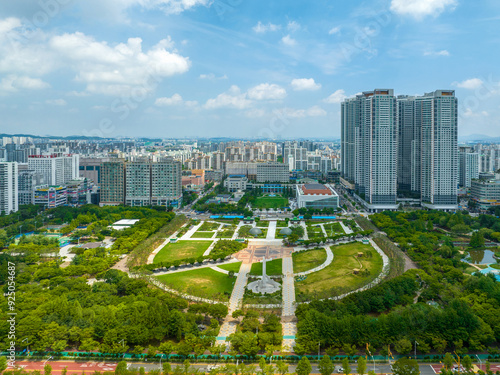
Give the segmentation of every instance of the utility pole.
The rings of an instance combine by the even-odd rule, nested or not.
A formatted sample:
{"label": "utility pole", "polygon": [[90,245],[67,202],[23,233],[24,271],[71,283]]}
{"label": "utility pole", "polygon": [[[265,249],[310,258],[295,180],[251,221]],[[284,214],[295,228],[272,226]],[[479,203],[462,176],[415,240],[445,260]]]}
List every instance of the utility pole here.
{"label": "utility pole", "polygon": [[417,359],[416,352],[417,348],[417,344],[418,346],[419,344],[415,339],[415,360]]}

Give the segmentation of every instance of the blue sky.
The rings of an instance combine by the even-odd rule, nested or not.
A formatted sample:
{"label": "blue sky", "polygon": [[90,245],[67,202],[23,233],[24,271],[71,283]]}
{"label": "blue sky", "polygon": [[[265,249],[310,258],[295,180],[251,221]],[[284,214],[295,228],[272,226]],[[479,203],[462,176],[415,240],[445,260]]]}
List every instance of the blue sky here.
{"label": "blue sky", "polygon": [[500,135],[500,2],[493,0],[413,0],[331,1],[193,0],[18,0],[0,3],[0,132],[46,135],[69,135],[175,137],[207,137],[330,138],[339,137],[340,101],[359,92],[379,88],[393,88],[397,94],[418,95],[438,89],[455,89],[460,102],[459,132],[462,136],[472,134]]}

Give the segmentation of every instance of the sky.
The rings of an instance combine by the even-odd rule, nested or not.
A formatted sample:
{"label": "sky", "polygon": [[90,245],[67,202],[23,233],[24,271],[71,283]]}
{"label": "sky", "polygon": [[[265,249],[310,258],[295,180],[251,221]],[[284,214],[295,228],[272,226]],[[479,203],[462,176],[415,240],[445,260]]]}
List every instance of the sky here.
{"label": "sky", "polygon": [[367,1],[316,0],[18,0],[0,2],[0,133],[18,133],[59,136],[140,137],[228,137],[284,139],[297,138],[340,138],[340,102],[348,97],[377,88],[393,88],[396,94],[419,95],[439,89],[454,89],[459,100],[459,135],[482,134],[500,137],[500,2],[496,0],[374,0]]}

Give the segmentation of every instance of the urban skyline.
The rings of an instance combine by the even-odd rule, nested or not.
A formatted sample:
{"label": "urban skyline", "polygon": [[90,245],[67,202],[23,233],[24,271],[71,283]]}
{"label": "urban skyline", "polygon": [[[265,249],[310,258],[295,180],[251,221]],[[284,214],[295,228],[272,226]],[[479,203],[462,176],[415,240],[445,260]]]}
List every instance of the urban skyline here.
{"label": "urban skyline", "polygon": [[459,135],[482,134],[496,136],[500,115],[497,103],[499,79],[496,75],[495,37],[499,28],[494,16],[500,12],[499,3],[487,0],[474,4],[456,0],[434,0],[422,2],[390,0],[359,4],[321,2],[274,2],[271,6],[266,2],[157,0],[120,2],[112,1],[76,3],[59,0],[35,2],[23,1],[0,4],[0,52],[0,93],[2,97],[3,131],[7,133],[30,133],[40,135],[124,137],[204,137],[233,136],[237,138],[340,138],[340,102],[369,87],[392,87],[396,94],[422,95],[429,90],[455,90],[460,104]]}

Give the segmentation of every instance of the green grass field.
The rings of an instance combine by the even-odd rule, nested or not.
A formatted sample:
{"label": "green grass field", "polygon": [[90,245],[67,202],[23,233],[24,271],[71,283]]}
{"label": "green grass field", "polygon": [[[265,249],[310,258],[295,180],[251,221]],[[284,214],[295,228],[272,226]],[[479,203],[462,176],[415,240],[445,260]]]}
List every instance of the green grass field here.
{"label": "green grass field", "polygon": [[170,243],[163,247],[160,251],[155,257],[153,263],[158,263],[166,261],[171,262],[177,260],[189,258],[197,258],[203,254],[208,248],[212,243],[212,241],[179,241],[175,243]]}
{"label": "green grass field", "polygon": [[284,220],[278,220],[277,223],[277,227],[280,228],[288,227],[288,225],[286,221]]}
{"label": "green grass field", "polygon": [[201,231],[209,231],[216,230],[220,225],[219,223],[209,222],[204,222],[199,229]]}
{"label": "green grass field", "polygon": [[202,268],[200,269],[174,273],[158,276],[158,279],[163,282],[169,287],[178,291],[187,293],[194,296],[223,300],[227,300],[233,288],[236,278],[229,278],[228,275],[215,271],[209,268]]}
{"label": "green grass field", "polygon": [[241,265],[241,262],[234,262],[236,263],[231,263],[218,266],[220,268],[228,271],[232,271],[236,273],[238,273],[240,269]]}
{"label": "green grass field", "polygon": [[257,227],[261,228],[265,228],[269,227],[269,223],[270,223],[269,221],[261,220],[259,222],[258,220]]}
{"label": "green grass field", "polygon": [[320,226],[307,226],[307,233],[309,238],[316,237],[323,237],[324,235],[324,234]]}
{"label": "green grass field", "polygon": [[278,196],[272,197],[266,196],[262,196],[264,197],[258,197],[252,205],[253,208],[263,209],[288,207],[288,200],[289,199]]}
{"label": "green grass field", "polygon": [[215,232],[209,232],[197,231],[190,237],[193,238],[212,238],[214,236]]}
{"label": "green grass field", "polygon": [[233,235],[235,231],[235,228],[230,228],[230,227],[227,229],[225,229],[218,232],[216,237],[219,238],[232,238]]}
{"label": "green grass field", "polygon": [[[301,301],[306,300],[316,295],[322,298],[335,295],[356,289],[372,281],[382,270],[383,263],[380,255],[369,245],[365,245],[357,242],[355,243],[331,247],[334,255],[334,260],[329,266],[322,270],[308,275],[305,280],[295,283],[295,287],[297,295],[297,299]],[[360,258],[356,258],[357,252],[371,253],[371,257],[364,256]],[[358,275],[353,275],[353,269],[362,269]],[[369,272],[368,276],[362,272],[367,269]]]}
{"label": "green grass field", "polygon": [[326,231],[328,236],[331,236],[341,234],[345,234],[345,233],[340,224],[341,223],[334,223],[330,224],[326,224],[324,225],[325,231]]}
{"label": "green grass field", "polygon": [[297,253],[293,253],[293,269],[294,273],[299,273],[304,272],[319,266],[325,262],[327,258],[326,250],[322,249],[314,249],[316,250],[302,251]]}
{"label": "green grass field", "polygon": [[[267,275],[282,275],[282,259],[274,259],[274,260],[266,262],[266,271]],[[250,274],[253,275],[261,276],[263,267],[261,262],[257,262],[259,263],[253,263],[251,269]]]}

